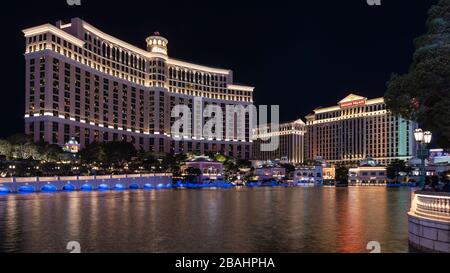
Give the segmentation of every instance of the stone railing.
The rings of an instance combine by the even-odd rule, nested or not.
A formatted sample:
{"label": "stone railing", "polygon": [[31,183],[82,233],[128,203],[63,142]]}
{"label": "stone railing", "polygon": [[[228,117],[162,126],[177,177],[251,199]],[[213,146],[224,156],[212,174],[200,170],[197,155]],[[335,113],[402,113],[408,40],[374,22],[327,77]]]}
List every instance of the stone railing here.
{"label": "stone railing", "polygon": [[446,221],[450,222],[450,194],[446,193],[440,193],[419,191],[414,194],[411,209],[411,213],[420,216],[435,220]]}
{"label": "stone railing", "polygon": [[450,194],[446,193],[441,193],[418,191],[413,193],[412,200],[411,209],[408,214],[409,230],[409,242],[410,246],[414,251],[427,252],[450,253]]}

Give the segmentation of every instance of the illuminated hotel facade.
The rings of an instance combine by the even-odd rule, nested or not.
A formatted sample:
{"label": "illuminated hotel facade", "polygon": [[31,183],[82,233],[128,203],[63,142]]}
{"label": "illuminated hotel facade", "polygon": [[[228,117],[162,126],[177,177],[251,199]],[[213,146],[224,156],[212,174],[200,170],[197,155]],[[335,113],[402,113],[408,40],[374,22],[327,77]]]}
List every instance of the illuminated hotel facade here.
{"label": "illuminated hotel facade", "polygon": [[[26,99],[25,130],[27,134],[33,136],[35,141],[43,141],[62,146],[73,137],[84,147],[92,142],[125,141],[131,142],[139,149],[148,151],[172,153],[203,152],[220,152],[236,158],[249,159],[252,153],[249,114],[245,115],[245,140],[241,138],[227,138],[225,132],[222,138],[206,139],[202,137],[185,136],[181,139],[175,139],[171,134],[171,128],[176,119],[170,115],[175,105],[185,105],[192,109],[196,98],[202,97],[202,109],[208,105],[220,106],[226,116],[226,105],[253,105],[253,87],[233,84],[233,71],[203,66],[170,58],[168,54],[168,41],[157,33],[147,39],[147,50],[141,49],[108,35],[77,17],[67,24],[58,21],[55,25],[47,24],[23,30],[26,40]],[[195,112],[192,119],[204,123],[202,113]]]}
{"label": "illuminated hotel facade", "polygon": [[[282,124],[281,123],[278,130],[274,130],[269,126],[264,126],[254,130],[253,137],[253,154],[252,158],[255,160],[264,161],[273,161],[278,160],[296,165],[304,162],[304,139],[306,131],[305,123],[300,119],[295,121]],[[273,143],[273,142],[262,140],[276,137],[280,138],[279,139],[278,147],[274,145],[270,151],[261,151],[262,144]]]}
{"label": "illuminated hotel facade", "polygon": [[322,158],[333,164],[357,164],[370,156],[380,164],[386,165],[396,159],[403,160],[408,160],[412,158],[415,152],[414,131],[417,127],[416,123],[391,114],[387,109],[383,98],[370,99],[351,94],[334,106],[316,109],[313,114],[306,116],[306,125],[307,131],[305,139],[305,145],[306,159]]}

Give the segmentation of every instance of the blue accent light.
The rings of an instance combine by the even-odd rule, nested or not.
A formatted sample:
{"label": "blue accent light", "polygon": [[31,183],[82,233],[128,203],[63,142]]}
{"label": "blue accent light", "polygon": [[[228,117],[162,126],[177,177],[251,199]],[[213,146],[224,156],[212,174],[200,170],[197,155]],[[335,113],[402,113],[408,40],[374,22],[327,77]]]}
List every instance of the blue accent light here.
{"label": "blue accent light", "polygon": [[11,193],[12,192],[9,188],[5,187],[0,187],[0,195],[7,194]]}
{"label": "blue accent light", "polygon": [[102,184],[98,186],[98,190],[101,191],[106,191],[110,190],[110,187],[106,184]]}
{"label": "blue accent light", "polygon": [[72,192],[76,190],[75,186],[71,184],[67,184],[63,186],[62,191],[67,192]]}
{"label": "blue accent light", "polygon": [[140,186],[137,184],[131,184],[129,188],[132,190],[136,190],[140,189]]}
{"label": "blue accent light", "polygon": [[33,193],[35,192],[35,188],[31,186],[21,186],[18,190],[19,193]]}
{"label": "blue accent light", "polygon": [[42,192],[47,193],[53,193],[57,191],[57,187],[53,185],[50,184],[43,186],[41,189]]}
{"label": "blue accent light", "polygon": [[93,189],[94,189],[92,185],[88,184],[85,184],[81,186],[80,190],[83,191],[93,191]]}
{"label": "blue accent light", "polygon": [[118,191],[122,191],[126,189],[125,188],[124,185],[120,184],[116,184],[114,187],[114,190]]}
{"label": "blue accent light", "polygon": [[151,184],[145,184],[144,187],[145,190],[150,190],[154,189],[154,186]]}

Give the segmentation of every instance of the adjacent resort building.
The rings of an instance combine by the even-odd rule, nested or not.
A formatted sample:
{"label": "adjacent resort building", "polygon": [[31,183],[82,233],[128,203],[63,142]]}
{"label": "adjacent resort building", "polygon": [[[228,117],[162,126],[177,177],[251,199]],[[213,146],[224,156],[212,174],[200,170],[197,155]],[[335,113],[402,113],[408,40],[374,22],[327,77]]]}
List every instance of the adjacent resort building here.
{"label": "adjacent resort building", "polygon": [[306,126],[307,130],[305,143],[306,159],[314,159],[320,156],[333,164],[357,164],[368,158],[372,158],[382,165],[386,165],[396,159],[408,161],[415,153],[414,131],[417,127],[416,123],[401,118],[390,113],[387,109],[383,98],[370,99],[356,95],[351,94],[334,106],[317,109],[311,114],[306,117]]}
{"label": "adjacent resort building", "polygon": [[[278,130],[274,130],[271,125],[261,126],[253,131],[253,158],[262,161],[274,161],[278,160],[294,164],[299,164],[304,162],[304,139],[306,131],[305,123],[300,119],[295,121],[286,123],[280,125]],[[275,137],[279,137],[279,141],[271,145],[277,145],[279,149],[269,149],[273,151],[264,151],[261,149],[261,145],[271,143],[270,141],[265,141],[265,139],[271,139]]]}
{"label": "adjacent resort building", "polygon": [[[335,106],[319,108],[306,117],[306,124],[301,120],[280,125],[280,130],[275,131],[263,127],[263,130],[255,130],[254,137],[253,159],[257,160],[272,161],[276,160],[285,161],[296,165],[308,160],[324,159],[331,164],[338,164],[357,165],[367,158],[372,158],[381,165],[387,165],[395,159],[408,161],[415,153],[414,131],[417,127],[416,123],[401,118],[390,113],[387,109],[383,98],[370,99],[356,95],[350,94]],[[278,149],[272,152],[264,152],[259,149],[263,137],[271,137],[276,135],[280,136],[280,144]]]}
{"label": "adjacent resort building", "polygon": [[[171,135],[171,128],[175,121],[171,114],[174,105],[187,105],[193,113],[191,122],[204,125],[202,109],[209,105],[213,105],[222,109],[223,115],[227,115],[227,105],[238,105],[247,106],[253,104],[253,87],[234,84],[232,71],[199,65],[171,58],[168,53],[168,40],[156,33],[146,39],[147,51],[115,38],[103,32],[79,18],[75,18],[66,24],[60,22],[29,28],[23,31],[26,38],[26,99],[25,128],[26,134],[34,136],[35,141],[42,141],[63,146],[73,138],[83,147],[93,142],[126,141],[133,143],[138,149],[157,152],[175,153],[192,152],[221,152],[228,156],[244,159],[251,159],[252,149],[249,115],[245,114],[245,121],[235,120],[234,124],[226,124],[224,117],[224,129],[228,126],[234,129],[239,121],[245,124],[245,140],[237,129],[233,137],[223,131],[223,137],[205,137],[201,134],[175,136]],[[196,98],[201,98],[200,107],[195,107]]]}

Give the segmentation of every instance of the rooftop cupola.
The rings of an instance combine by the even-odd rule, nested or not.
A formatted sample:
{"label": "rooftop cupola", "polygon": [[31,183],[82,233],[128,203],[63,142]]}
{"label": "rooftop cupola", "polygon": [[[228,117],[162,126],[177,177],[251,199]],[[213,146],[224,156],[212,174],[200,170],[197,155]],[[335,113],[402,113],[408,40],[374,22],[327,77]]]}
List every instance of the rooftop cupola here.
{"label": "rooftop cupola", "polygon": [[146,39],[147,45],[147,49],[149,52],[162,54],[167,55],[168,53],[168,40],[165,38],[161,36],[159,32],[155,32],[154,34]]}

